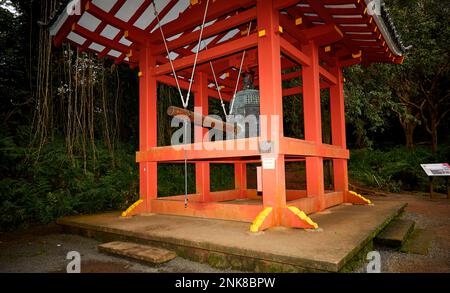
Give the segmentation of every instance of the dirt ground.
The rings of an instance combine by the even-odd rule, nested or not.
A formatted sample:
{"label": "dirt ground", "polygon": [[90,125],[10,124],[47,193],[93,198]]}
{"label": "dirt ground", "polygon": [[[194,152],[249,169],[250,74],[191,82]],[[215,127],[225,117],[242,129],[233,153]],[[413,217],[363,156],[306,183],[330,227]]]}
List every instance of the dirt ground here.
{"label": "dirt ground", "polygon": [[[99,242],[83,237],[61,233],[56,224],[43,227],[37,227],[27,230],[0,234],[0,272],[65,272],[69,261],[65,259],[68,252],[74,250],[81,253],[81,271],[86,273],[99,272],[190,272],[232,272],[215,269],[207,265],[194,262],[178,257],[167,263],[156,267],[112,256],[99,253],[96,248]],[[392,195],[385,197],[377,197],[376,200],[401,200],[409,203],[403,218],[410,219],[416,221],[416,227],[432,231],[434,237],[428,255],[407,254],[383,247],[374,247],[381,253],[382,272],[450,272],[450,201],[446,199],[431,199],[421,194],[410,194]],[[363,265],[354,272],[365,272],[365,265]]]}

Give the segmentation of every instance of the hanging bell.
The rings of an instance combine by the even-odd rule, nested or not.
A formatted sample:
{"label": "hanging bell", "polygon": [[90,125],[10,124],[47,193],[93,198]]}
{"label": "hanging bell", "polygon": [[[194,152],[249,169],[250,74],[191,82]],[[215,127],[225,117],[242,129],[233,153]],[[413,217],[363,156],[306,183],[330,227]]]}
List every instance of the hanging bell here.
{"label": "hanging bell", "polygon": [[[237,129],[240,129],[236,136],[239,138],[243,138],[254,137],[259,135],[259,127],[260,105],[260,101],[259,90],[254,89],[254,76],[253,72],[245,72],[243,79],[243,88],[241,91],[237,92],[234,98],[232,110],[233,118],[237,125]],[[243,133],[241,132],[246,131]]]}

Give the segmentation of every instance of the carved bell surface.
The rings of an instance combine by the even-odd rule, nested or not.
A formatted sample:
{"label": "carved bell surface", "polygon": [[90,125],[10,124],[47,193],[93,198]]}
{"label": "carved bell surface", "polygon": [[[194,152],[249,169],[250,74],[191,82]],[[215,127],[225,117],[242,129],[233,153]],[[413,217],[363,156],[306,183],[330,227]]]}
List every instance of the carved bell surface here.
{"label": "carved bell surface", "polygon": [[243,89],[235,94],[232,110],[236,124],[241,131],[245,131],[245,135],[242,133],[238,133],[238,137],[251,137],[259,135],[259,125],[260,105],[259,90],[254,89],[253,77],[254,77],[253,73],[249,72],[245,74],[243,80]]}

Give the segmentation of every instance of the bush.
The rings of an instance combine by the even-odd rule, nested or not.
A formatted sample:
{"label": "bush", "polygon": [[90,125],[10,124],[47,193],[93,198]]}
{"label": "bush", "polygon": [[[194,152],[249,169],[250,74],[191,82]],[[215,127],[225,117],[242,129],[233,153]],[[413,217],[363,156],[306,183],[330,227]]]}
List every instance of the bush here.
{"label": "bush", "polygon": [[90,165],[84,170],[82,157],[75,157],[73,161],[68,158],[63,139],[56,139],[52,142],[45,145],[37,157],[37,149],[22,146],[11,137],[1,137],[0,142],[0,158],[1,162],[0,177],[0,231],[31,223],[48,223],[61,216],[90,213],[109,210],[123,209],[137,198],[138,182],[138,173],[134,154],[121,145],[114,153],[114,164],[109,152],[106,147],[98,143],[96,151],[95,169],[92,160],[88,161]]}
{"label": "bush", "polygon": [[[428,147],[422,146],[418,146],[412,150],[408,150],[403,147],[398,147],[388,150],[378,150],[366,149],[352,150],[349,165],[349,172],[350,180],[371,187],[375,187],[384,191],[397,192],[402,190],[413,191],[424,191],[428,190],[428,178],[420,165],[426,163],[437,163],[448,162],[450,157],[450,147],[442,145],[438,154],[433,155]],[[437,185],[437,191],[445,192],[445,187]]]}

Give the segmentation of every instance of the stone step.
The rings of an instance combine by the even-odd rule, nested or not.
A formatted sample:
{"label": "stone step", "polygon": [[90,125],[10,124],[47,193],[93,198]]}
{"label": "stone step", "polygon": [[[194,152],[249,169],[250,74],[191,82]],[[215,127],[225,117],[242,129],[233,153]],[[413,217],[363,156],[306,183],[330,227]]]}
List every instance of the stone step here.
{"label": "stone step", "polygon": [[148,245],[144,245],[135,243],[118,241],[112,241],[114,242],[105,243],[98,245],[98,251],[106,253],[126,257],[152,264],[159,264],[167,262],[173,259],[177,256],[175,252],[160,248],[153,247]]}
{"label": "stone step", "polygon": [[428,251],[431,246],[433,238],[433,234],[431,231],[422,229],[415,229],[414,231],[403,246],[401,247],[400,251],[406,253],[418,254],[423,255],[427,255]]}
{"label": "stone step", "polygon": [[414,229],[415,223],[414,221],[410,220],[401,219],[397,219],[392,222],[382,231],[375,237],[375,242],[378,244],[385,245],[391,247],[398,248],[402,246],[406,241],[408,237]]}

